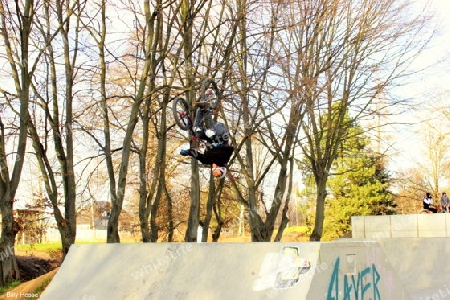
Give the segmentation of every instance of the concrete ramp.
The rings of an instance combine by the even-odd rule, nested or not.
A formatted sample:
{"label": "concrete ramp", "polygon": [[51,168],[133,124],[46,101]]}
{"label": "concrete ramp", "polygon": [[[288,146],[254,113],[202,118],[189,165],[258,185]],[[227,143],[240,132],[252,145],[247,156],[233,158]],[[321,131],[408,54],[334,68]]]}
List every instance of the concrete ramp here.
{"label": "concrete ramp", "polygon": [[[359,240],[345,239],[327,243],[168,243],[73,245],[59,271],[41,296],[43,300],[66,299],[90,299],[101,300],[130,299],[307,299],[315,300],[322,299],[336,300],[341,299],[418,299],[425,300],[440,284],[444,289],[446,282],[450,286],[449,270],[447,266],[436,270],[432,265],[440,260],[436,258],[426,264],[420,264],[416,260],[426,254],[418,251],[423,251],[436,256],[448,251],[450,243],[446,239],[410,239],[399,241],[395,239],[377,240]],[[425,244],[435,244],[436,252],[427,251]],[[448,265],[448,254],[441,257],[441,262]],[[423,282],[424,269],[429,280]],[[434,277],[439,279],[435,285]],[[437,275],[436,271],[445,272]]]}
{"label": "concrete ramp", "polygon": [[369,299],[376,300],[385,299],[390,300],[411,299],[411,296],[405,288],[390,262],[385,255],[378,242],[370,241],[357,241],[349,239],[344,239],[334,242],[326,243],[322,243],[320,249],[320,255],[317,265],[317,269],[307,297],[306,299],[325,299],[329,300],[348,299]]}
{"label": "concrete ramp", "polygon": [[380,240],[379,243],[390,263],[413,300],[441,300],[450,299],[450,238],[394,238]]}

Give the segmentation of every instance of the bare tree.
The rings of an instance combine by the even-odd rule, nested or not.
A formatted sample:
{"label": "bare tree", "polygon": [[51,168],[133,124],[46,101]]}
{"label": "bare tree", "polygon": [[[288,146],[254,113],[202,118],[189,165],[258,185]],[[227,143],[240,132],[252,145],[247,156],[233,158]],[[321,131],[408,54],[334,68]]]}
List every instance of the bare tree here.
{"label": "bare tree", "polygon": [[[236,162],[239,166],[244,184],[240,185],[237,181],[232,181],[238,198],[248,209],[252,241],[270,241],[274,232],[276,220],[281,210],[281,221],[276,241],[280,240],[284,229],[289,221],[287,217],[290,197],[293,184],[294,151],[301,122],[304,112],[300,93],[302,82],[299,77],[300,72],[294,70],[289,74],[291,63],[288,58],[289,52],[289,41],[284,40],[283,34],[285,9],[286,5],[282,3],[261,3],[249,1],[237,1],[237,8],[238,36],[234,50],[237,67],[234,71],[233,87],[236,91],[236,110],[240,112],[232,126],[236,128],[234,132],[236,143],[239,129],[243,128],[240,142],[236,144]],[[269,197],[263,187],[265,179],[277,182]],[[264,160],[259,160],[255,152],[258,145],[262,145],[268,154]],[[250,18],[255,14],[263,14],[269,16],[258,23]],[[275,173],[272,177],[268,178],[268,174]]]}
{"label": "bare tree", "polygon": [[[310,240],[320,240],[322,235],[326,195],[326,184],[332,164],[336,157],[338,149],[345,138],[350,124],[368,114],[370,104],[397,79],[405,75],[410,62],[422,49],[424,41],[417,40],[417,33],[423,30],[424,20],[419,17],[408,19],[401,19],[407,9],[407,4],[389,0],[383,2],[368,0],[356,3],[349,1],[324,1],[303,1],[298,7],[300,19],[305,20],[299,28],[298,38],[304,41],[298,53],[302,56],[301,76],[305,83],[302,97],[305,101],[306,115],[302,123],[303,131],[306,142],[301,144],[304,154],[309,161],[316,182],[317,190],[315,226]],[[350,122],[346,121],[346,113],[351,115]]]}
{"label": "bare tree", "polygon": [[[38,107],[42,107],[43,113],[34,112],[35,117],[29,128],[29,133],[32,140],[35,154],[61,237],[63,260],[67,254],[71,245],[75,242],[76,234],[76,201],[77,197],[76,188],[76,181],[74,154],[74,118],[75,80],[78,45],[77,35],[70,39],[70,33],[79,31],[80,21],[80,12],[83,8],[78,2],[74,2],[72,6],[67,2],[63,2],[51,7],[49,3],[42,4],[42,11],[38,16],[36,27],[40,32],[43,41],[46,46],[43,55],[46,59],[43,65],[49,72],[40,73],[39,81],[33,82],[33,89]],[[61,177],[64,211],[61,210],[60,189],[57,177]],[[59,61],[59,48],[53,45],[62,40],[63,60]],[[55,153],[59,165],[52,165],[52,153]],[[61,75],[64,79],[64,88],[61,90],[58,80]],[[64,66],[63,76],[58,70],[59,63]],[[44,126],[38,123],[43,114]],[[76,25],[72,26],[70,20],[73,16]],[[57,26],[53,27],[55,21]]]}
{"label": "bare tree", "polygon": [[399,171],[394,182],[397,191],[394,196],[395,198],[395,202],[398,206],[396,211],[401,214],[412,214],[419,213],[423,208],[423,203],[422,201],[425,196],[425,193],[430,191],[430,189],[427,185],[424,172],[418,168],[411,167],[405,170]]}
{"label": "bare tree", "polygon": [[[154,69],[156,65],[154,47],[159,45],[155,40],[155,27],[160,23],[154,22],[160,18],[160,6],[155,6],[153,12],[149,1],[144,2],[144,13],[146,22],[145,41],[143,52],[144,56],[140,64],[131,69],[120,56],[128,56],[127,52],[117,54],[112,45],[106,43],[107,36],[113,32],[108,32],[107,4],[105,0],[93,3],[99,13],[100,18],[87,17],[84,28],[89,32],[97,47],[100,63],[94,70],[95,78],[98,78],[98,83],[100,98],[99,105],[103,122],[103,137],[99,138],[90,133],[98,145],[105,159],[109,182],[109,190],[111,197],[111,210],[107,228],[107,242],[113,243],[120,242],[119,229],[119,219],[125,196],[131,155],[133,151],[133,142],[136,126],[139,120],[142,105],[149,96],[147,90],[149,83],[154,77]],[[129,113],[125,127],[119,124],[117,138],[113,132],[115,126],[112,122],[118,117],[109,103],[109,99],[131,99]],[[120,85],[121,78],[117,78],[116,88],[112,89],[112,82],[108,82],[108,78],[114,82],[113,76],[108,77],[108,67],[107,58],[112,56],[117,66],[125,67],[125,72],[134,82],[134,89],[127,88]],[[114,154],[120,152],[120,160],[118,169],[116,171]],[[120,146],[113,147],[114,140],[119,140],[119,135],[121,139]],[[120,106],[123,112],[123,104],[115,103]],[[112,94],[116,91],[121,92],[116,95]],[[156,32],[158,39],[161,33]],[[130,93],[131,89],[135,93]]]}
{"label": "bare tree", "polygon": [[[8,2],[0,1],[0,10],[1,34],[4,44],[4,51],[9,64],[15,91],[7,91],[6,88],[1,89],[5,101],[1,104],[4,111],[8,107],[16,114],[19,119],[17,143],[14,150],[7,149],[7,142],[11,133],[5,126],[3,118],[6,114],[2,111],[0,117],[0,205],[2,216],[2,226],[0,250],[10,254],[0,261],[0,286],[4,286],[15,278],[20,278],[14,254],[14,246],[15,234],[13,228],[14,221],[13,216],[13,205],[20,179],[25,156],[29,118],[28,106],[30,99],[30,88],[33,70],[29,53],[30,34],[34,16],[33,1],[27,1],[16,5],[12,8],[8,6]],[[12,162],[8,156],[14,153],[15,158]],[[9,171],[9,163],[13,163],[12,172]]]}
{"label": "bare tree", "polygon": [[[237,157],[245,183],[246,193],[238,192],[241,201],[248,206],[253,241],[269,240],[274,229],[272,223],[280,210],[282,200],[289,191],[288,170],[296,145],[300,146],[309,163],[303,166],[313,172],[317,189],[315,229],[310,240],[319,240],[322,234],[326,194],[326,184],[332,164],[352,122],[362,119],[371,113],[370,106],[375,99],[398,79],[407,74],[407,68],[414,57],[422,50],[426,40],[418,40],[417,32],[423,30],[424,19],[420,16],[408,19],[401,18],[408,5],[392,1],[384,1],[382,6],[378,1],[369,0],[356,3],[349,1],[291,1],[287,3],[275,2],[262,4],[238,0],[236,7],[247,17],[257,12],[270,16],[258,24],[255,20],[241,19],[239,37],[236,47],[241,59],[236,65],[239,82],[235,88],[239,96],[244,133],[241,146],[237,146]],[[265,204],[266,212],[265,217],[258,213],[258,187],[263,177],[255,178],[253,147],[255,131],[259,133],[266,148],[272,151],[272,158],[266,165],[268,170],[273,166],[279,167],[277,183],[270,205]],[[283,215],[280,232],[289,219]],[[389,105],[399,105],[400,101],[391,101]],[[348,114],[352,115],[349,121],[344,118]]]}
{"label": "bare tree", "polygon": [[421,110],[427,112],[425,118],[416,117],[420,121],[418,133],[420,140],[418,147],[420,158],[416,163],[416,172],[421,175],[423,184],[422,193],[429,192],[433,195],[434,199],[440,199],[440,193],[445,186],[446,180],[450,174],[448,167],[450,164],[450,153],[448,145],[446,141],[450,133],[448,129],[449,121],[445,116],[445,109],[441,109],[446,105],[445,101],[441,101],[440,106],[438,101],[430,101],[430,105]]}
{"label": "bare tree", "polygon": [[[220,85],[224,86],[228,81],[227,75],[230,68],[229,59],[231,53],[230,49],[233,45],[234,37],[236,33],[236,25],[226,8],[230,7],[227,1],[199,1],[187,0],[181,2],[180,11],[180,24],[183,49],[183,71],[184,79],[180,80],[186,90],[185,97],[190,105],[195,101],[196,93],[199,89],[202,81],[207,78],[212,78]],[[193,157],[191,160],[191,203],[185,241],[196,241],[200,215],[200,188],[199,163]],[[219,194],[214,192],[215,186],[210,184],[210,195],[207,215],[210,215],[212,207],[211,203]],[[191,148],[198,148],[198,141],[192,141],[190,136]],[[208,224],[204,224],[205,231],[208,227]],[[208,218],[204,220],[208,223]]]}
{"label": "bare tree", "polygon": [[[158,242],[160,227],[157,223],[158,212],[160,212],[161,200],[167,200],[168,240],[172,241],[174,228],[172,210],[172,200],[167,188],[166,175],[167,140],[168,136],[168,104],[171,99],[170,89],[176,77],[175,68],[169,72],[163,64],[169,61],[170,66],[178,66],[180,57],[181,47],[178,48],[172,60],[168,59],[169,51],[176,46],[177,38],[169,39],[164,36],[172,36],[177,14],[178,7],[174,8],[169,5],[163,9],[162,0],[154,4],[154,18],[138,27],[137,38],[144,32],[148,31],[153,33],[146,38],[151,38],[151,41],[141,40],[144,55],[151,57],[150,77],[148,81],[147,96],[141,111],[142,127],[142,139],[140,148],[136,150],[139,157],[139,174],[140,178],[139,187],[139,218],[143,242]],[[153,145],[154,157],[149,157],[149,145]],[[145,43],[151,44],[151,49],[145,49]]]}

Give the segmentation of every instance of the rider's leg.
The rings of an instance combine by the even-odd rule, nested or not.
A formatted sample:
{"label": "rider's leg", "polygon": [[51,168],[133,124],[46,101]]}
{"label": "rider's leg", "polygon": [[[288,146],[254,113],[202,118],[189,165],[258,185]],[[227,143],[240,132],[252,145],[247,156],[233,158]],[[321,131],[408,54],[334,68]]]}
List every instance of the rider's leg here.
{"label": "rider's leg", "polygon": [[204,119],[204,111],[199,108],[196,109],[194,124],[193,125],[193,130],[198,138],[199,137],[203,134],[203,126],[202,126]]}
{"label": "rider's leg", "polygon": [[204,120],[205,128],[205,135],[209,138],[213,137],[215,135],[213,118],[212,116],[212,112],[209,108],[208,110],[204,111],[203,122]]}

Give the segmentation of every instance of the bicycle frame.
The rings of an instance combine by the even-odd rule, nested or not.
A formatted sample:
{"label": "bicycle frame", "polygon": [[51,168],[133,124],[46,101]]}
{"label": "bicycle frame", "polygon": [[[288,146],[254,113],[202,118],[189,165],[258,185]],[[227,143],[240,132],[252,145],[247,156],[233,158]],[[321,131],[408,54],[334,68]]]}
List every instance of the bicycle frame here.
{"label": "bicycle frame", "polygon": [[[198,115],[205,110],[212,110],[216,109],[220,101],[220,97],[221,91],[218,87],[216,82],[212,79],[208,78],[203,81],[201,85],[200,92],[200,97],[198,102],[194,103],[195,112],[194,113],[194,120],[196,120]],[[193,138],[191,139],[194,140],[199,139],[193,129],[194,124],[193,119],[191,116],[191,108],[185,99],[180,97],[174,99],[172,105],[172,109],[175,122],[179,127],[181,129],[190,132]],[[216,97],[215,97],[214,101],[207,106],[204,105],[208,98],[208,95],[206,95],[207,90],[211,88],[214,89]],[[199,106],[205,106],[203,109]]]}

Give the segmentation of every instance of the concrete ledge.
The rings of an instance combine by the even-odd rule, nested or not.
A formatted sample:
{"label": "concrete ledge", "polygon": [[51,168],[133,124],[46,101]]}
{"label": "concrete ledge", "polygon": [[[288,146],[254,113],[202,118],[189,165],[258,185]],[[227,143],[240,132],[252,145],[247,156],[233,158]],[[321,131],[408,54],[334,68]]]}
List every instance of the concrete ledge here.
{"label": "concrete ledge", "polygon": [[418,237],[446,237],[446,214],[421,214],[417,216],[418,220]]}
{"label": "concrete ledge", "polygon": [[365,228],[365,221],[364,217],[359,216],[355,216],[351,218],[352,230],[352,237],[355,238],[364,238]]}
{"label": "concrete ledge", "polygon": [[390,216],[366,216],[365,218],[364,216],[365,222],[365,226],[364,224],[365,230],[365,238],[389,238],[392,236],[391,233],[391,220]]}
{"label": "concrete ledge", "polygon": [[391,232],[392,230],[391,236],[392,238],[403,237],[418,237],[418,224],[417,215],[391,215]]}
{"label": "concrete ledge", "polygon": [[439,214],[423,214],[401,215],[375,216],[355,216],[351,218],[352,228],[352,238],[367,238],[371,239],[390,238],[442,237],[450,237],[450,214],[437,213]]}
{"label": "concrete ledge", "polygon": [[445,214],[446,231],[446,237],[450,237],[450,214],[448,213]]}

